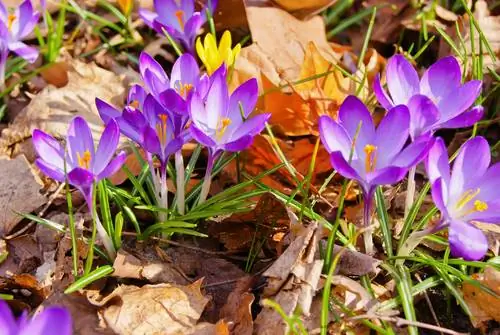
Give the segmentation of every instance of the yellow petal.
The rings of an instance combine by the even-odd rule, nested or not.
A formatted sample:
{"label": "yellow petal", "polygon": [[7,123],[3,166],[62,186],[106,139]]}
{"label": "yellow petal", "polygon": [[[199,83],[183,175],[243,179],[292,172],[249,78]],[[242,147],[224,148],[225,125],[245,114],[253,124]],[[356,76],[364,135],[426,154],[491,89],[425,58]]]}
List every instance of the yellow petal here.
{"label": "yellow petal", "polygon": [[196,50],[198,55],[200,59],[203,63],[206,63],[205,50],[201,42],[201,38],[199,36],[196,41]]}
{"label": "yellow petal", "polygon": [[219,46],[219,51],[220,53],[224,53],[226,50],[230,50],[232,41],[230,32],[227,30],[223,33]]}

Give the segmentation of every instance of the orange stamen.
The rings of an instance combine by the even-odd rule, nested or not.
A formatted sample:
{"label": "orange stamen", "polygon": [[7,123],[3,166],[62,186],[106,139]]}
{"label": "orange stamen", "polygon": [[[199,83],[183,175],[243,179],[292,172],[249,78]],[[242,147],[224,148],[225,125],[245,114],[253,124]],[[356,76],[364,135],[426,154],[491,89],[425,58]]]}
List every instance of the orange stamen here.
{"label": "orange stamen", "polygon": [[77,153],[77,155],[78,163],[80,167],[85,169],[88,170],[90,169],[91,155],[90,151],[88,150],[87,150],[82,154],[84,155],[80,155],[80,153]]}
{"label": "orange stamen", "polygon": [[377,160],[376,153],[377,147],[373,145],[369,144],[364,147],[364,151],[366,155],[365,162],[365,168],[366,172],[370,172],[374,171],[376,164],[376,158]]}
{"label": "orange stamen", "polygon": [[180,10],[178,10],[175,12],[175,16],[176,16],[181,28],[181,30],[184,30],[184,11]]}
{"label": "orange stamen", "polygon": [[9,32],[12,28],[12,26],[17,17],[13,14],[9,14],[7,20],[7,25]]}

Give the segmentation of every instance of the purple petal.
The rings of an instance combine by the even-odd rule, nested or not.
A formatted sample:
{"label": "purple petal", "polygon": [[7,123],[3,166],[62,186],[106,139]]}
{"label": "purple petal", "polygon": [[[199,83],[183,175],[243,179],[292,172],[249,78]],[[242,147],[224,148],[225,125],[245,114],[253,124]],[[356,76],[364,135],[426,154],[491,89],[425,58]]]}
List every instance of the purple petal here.
{"label": "purple petal", "polygon": [[444,142],[442,138],[437,138],[429,151],[428,156],[425,162],[427,174],[432,185],[438,178],[442,179],[446,186],[449,185],[450,179],[450,168],[448,160],[448,155],[446,147]]}
{"label": "purple petal", "polygon": [[202,15],[200,13],[196,12],[189,18],[185,24],[184,30],[185,40],[186,46],[190,52],[193,52],[194,45],[195,39],[198,34],[204,23],[204,19]]}
{"label": "purple petal", "polygon": [[[500,199],[497,195],[497,200],[487,202],[487,209],[483,211],[477,211],[470,214],[462,218],[463,220],[468,222],[473,221],[477,221],[485,223],[496,224],[500,224]],[[478,197],[481,198],[481,196]]]}
{"label": "purple petal", "polygon": [[428,153],[434,142],[434,138],[423,138],[416,141],[407,146],[402,152],[398,154],[392,162],[391,165],[405,168],[409,169],[416,165],[426,157]]}
{"label": "purple petal", "polygon": [[55,139],[51,136],[44,132],[38,129],[34,129],[32,136],[32,141],[35,149],[39,157],[46,162],[55,167],[59,169],[64,170],[64,150],[60,143]]}
{"label": "purple petal", "polygon": [[431,188],[431,192],[433,201],[436,206],[441,212],[444,217],[448,216],[448,211],[446,207],[446,204],[448,200],[447,191],[447,185],[443,180],[442,178],[438,178],[432,183]]}
{"label": "purple petal", "polygon": [[93,184],[95,177],[93,173],[85,169],[76,167],[68,173],[68,180],[71,185],[78,187],[89,187]]}
{"label": "purple petal", "polygon": [[194,124],[189,128],[194,139],[201,144],[207,147],[215,147],[216,143],[208,136],[202,131],[195,126]]}
{"label": "purple petal", "polygon": [[169,157],[177,152],[181,150],[185,142],[185,138],[182,136],[178,136],[168,143],[163,153],[164,157]]}
{"label": "purple petal", "polygon": [[403,55],[395,55],[389,59],[386,70],[386,75],[387,85],[394,104],[406,104],[411,97],[419,92],[419,80],[417,72],[414,68],[406,59]]}
{"label": "purple petal", "polygon": [[443,123],[439,124],[439,128],[452,128],[450,129],[459,128],[463,128],[472,126],[482,118],[485,109],[481,106],[474,106],[473,108]]}
{"label": "purple petal", "polygon": [[450,197],[452,200],[457,200],[470,186],[478,181],[476,180],[484,175],[491,161],[490,149],[487,141],[482,137],[478,136],[467,141],[461,148],[458,155],[455,160],[451,174],[450,185]]}
{"label": "purple petal", "polygon": [[143,108],[143,112],[145,117],[148,122],[149,126],[155,129],[159,120],[159,115],[162,114],[167,114],[167,111],[158,102],[152,95],[148,95],[145,100]]}
{"label": "purple petal", "polygon": [[144,115],[144,114],[139,111],[139,110],[132,108],[125,108],[122,114],[122,117],[123,121],[127,123],[131,127],[136,130],[139,130],[143,128],[148,125],[148,121]]}
{"label": "purple petal", "polygon": [[200,78],[198,85],[196,88],[196,90],[202,99],[205,99],[207,94],[210,87],[211,81],[210,83],[210,78],[207,74],[203,74]]}
{"label": "purple petal", "polygon": [[420,82],[420,92],[436,101],[438,101],[446,96],[451,92],[457,89],[461,83],[461,70],[458,62],[452,55],[441,59],[429,67],[429,68],[424,74]]}
{"label": "purple petal", "polygon": [[[369,144],[373,144],[375,140],[375,129],[371,115],[367,108],[359,98],[351,95],[346,98],[340,107],[339,114],[340,125],[345,128],[350,138],[353,139],[356,137],[356,148],[363,148]],[[358,132],[360,125],[361,127]]]}
{"label": "purple petal", "polygon": [[[176,11],[180,9],[176,1],[174,0],[154,0],[154,7],[159,16],[163,18],[172,18],[173,22],[177,20],[175,15]],[[176,25],[179,25],[178,21]]]}
{"label": "purple petal", "polygon": [[194,124],[198,126],[201,129],[205,129],[208,125],[207,115],[207,111],[204,104],[202,99],[201,98],[198,94],[194,94],[191,99],[191,101],[189,107],[189,113]]}
{"label": "purple petal", "polygon": [[153,24],[154,20],[159,16],[156,13],[151,11],[144,8],[140,8],[139,11],[139,15],[144,22],[151,28],[154,28]]}
{"label": "purple petal", "polygon": [[126,153],[122,151],[122,152],[118,153],[118,155],[108,163],[102,171],[98,174],[97,179],[101,180],[108,177],[113,175],[119,170],[120,170],[123,165],[124,164],[127,157]]}
{"label": "purple petal", "polygon": [[482,177],[478,181],[476,185],[480,190],[479,198],[484,201],[488,202],[493,201],[500,199],[500,162],[489,167]]}
{"label": "purple petal", "polygon": [[78,167],[79,163],[78,156],[83,157],[82,156],[87,150],[91,156],[91,167],[94,162],[94,144],[91,131],[85,119],[80,116],[75,116],[71,122],[68,130],[67,141],[67,152],[69,159],[69,163],[71,167]]}
{"label": "purple petal", "polygon": [[43,335],[48,334],[67,335],[71,335],[73,329],[71,316],[66,309],[58,307],[49,307],[31,320],[28,325],[19,332],[19,335]]}
{"label": "purple petal", "polygon": [[429,131],[433,130],[433,126],[439,121],[440,115],[439,111],[437,107],[431,99],[424,95],[417,94],[410,98],[408,103],[408,107],[410,114],[411,119],[410,126],[410,133],[413,140]]}
{"label": "purple petal", "polygon": [[360,182],[364,182],[364,181],[360,176],[357,171],[352,168],[343,156],[343,154],[339,151],[335,151],[330,154],[330,158],[332,166],[337,172],[346,178],[356,180]]}
{"label": "purple petal", "polygon": [[438,102],[438,107],[441,114],[441,118],[443,121],[452,119],[468,109],[480,95],[482,86],[482,82],[478,80],[473,80],[468,82],[456,89],[451,92],[444,98]]}
{"label": "purple petal", "polygon": [[139,69],[146,88],[149,92],[156,96],[157,96],[162,92],[170,87],[170,82],[168,77],[163,69],[159,63],[151,56],[145,52],[142,52],[139,58]]}
{"label": "purple petal", "polygon": [[145,150],[153,154],[161,154],[161,144],[157,133],[154,129],[150,127],[146,127],[143,132],[143,145]]}
{"label": "purple petal", "polygon": [[242,108],[244,117],[247,118],[251,114],[254,109],[257,102],[258,96],[258,84],[256,79],[252,78],[241,85],[232,93],[230,98],[229,107],[230,113],[234,113],[241,114],[240,107],[240,103]]}
{"label": "purple petal", "polygon": [[409,112],[407,107],[403,105],[399,105],[389,110],[385,117],[381,121],[376,131],[376,138],[374,143],[377,148],[377,165],[384,168],[402,149],[408,138],[410,118]]}
{"label": "purple petal", "polygon": [[1,300],[0,301],[0,334],[11,335],[13,335],[18,333],[18,326],[15,319],[13,314],[9,307],[9,306],[5,301]]}
{"label": "purple petal", "polygon": [[40,171],[50,178],[60,182],[65,182],[65,178],[64,169],[62,169],[43,160],[39,158],[35,161],[36,166],[40,169]]}
{"label": "purple petal", "polygon": [[487,239],[483,232],[470,224],[460,221],[451,221],[449,228],[449,242],[452,255],[456,257],[461,257],[466,260],[474,261],[482,259],[486,253],[488,248],[488,244]]}
{"label": "purple petal", "polygon": [[382,86],[380,78],[380,74],[377,74],[374,80],[373,85],[373,90],[376,97],[379,103],[381,104],[384,109],[388,110],[394,106],[394,104],[389,96]]}
{"label": "purple petal", "polygon": [[30,0],[25,0],[19,7],[18,26],[17,38],[22,39],[31,33],[38,22],[40,14],[35,12],[34,11],[32,4]]}
{"label": "purple petal", "polygon": [[224,144],[224,150],[230,152],[236,152],[241,151],[249,147],[250,147],[253,142],[254,136],[249,135],[245,135],[236,140],[235,141]]}
{"label": "purple petal", "polygon": [[168,110],[178,114],[187,114],[187,103],[178,93],[175,89],[168,89],[161,93],[159,97],[160,103]]}
{"label": "purple petal", "polygon": [[240,125],[234,132],[233,136],[243,136],[247,135],[254,136],[260,133],[265,128],[265,124],[271,116],[271,114],[268,113],[264,114],[259,114],[247,120]]}
{"label": "purple petal", "polygon": [[391,166],[370,172],[367,176],[368,180],[367,182],[371,185],[383,185],[394,184],[402,180],[405,176],[408,171],[408,169],[404,167],[399,167]]}
{"label": "purple petal", "polygon": [[171,76],[171,88],[175,88],[175,85],[182,84],[190,84],[196,86],[199,79],[200,73],[198,65],[194,57],[190,54],[182,54],[176,61],[172,69]]}
{"label": "purple petal", "polygon": [[94,174],[99,175],[107,166],[114,154],[117,148],[120,136],[120,130],[115,120],[111,120],[105,128],[101,136],[97,150],[95,156],[95,161],[93,166],[93,170]]}
{"label": "purple petal", "polygon": [[142,109],[142,107],[146,98],[147,94],[143,87],[136,84],[129,89],[129,91],[127,99],[127,103],[130,104],[134,102],[138,102],[139,104],[138,109]]}
{"label": "purple petal", "polygon": [[7,9],[2,1],[0,1],[0,21],[5,22],[7,22],[8,17],[8,13]]}
{"label": "purple petal", "polygon": [[97,97],[95,101],[97,109],[101,118],[105,124],[109,123],[112,119],[115,119],[120,117],[123,115],[118,110],[106,102],[98,98]]}
{"label": "purple petal", "polygon": [[[319,133],[322,144],[325,146],[326,150],[330,153],[337,151],[342,153],[343,157],[348,158],[351,152],[353,144],[351,139],[344,128],[338,124],[329,116],[324,115],[319,118],[318,126],[319,128]],[[352,154],[356,157],[356,152]]]}
{"label": "purple petal", "polygon": [[30,63],[32,63],[36,61],[38,57],[39,53],[37,49],[34,48],[27,45],[20,41],[14,41],[16,42],[11,42],[8,46],[10,50],[17,54],[19,56],[23,58]]}
{"label": "purple petal", "polygon": [[212,79],[213,81],[207,96],[205,108],[206,110],[207,125],[213,129],[217,129],[220,119],[227,117],[229,101],[229,97],[227,84],[225,76],[218,75]]}

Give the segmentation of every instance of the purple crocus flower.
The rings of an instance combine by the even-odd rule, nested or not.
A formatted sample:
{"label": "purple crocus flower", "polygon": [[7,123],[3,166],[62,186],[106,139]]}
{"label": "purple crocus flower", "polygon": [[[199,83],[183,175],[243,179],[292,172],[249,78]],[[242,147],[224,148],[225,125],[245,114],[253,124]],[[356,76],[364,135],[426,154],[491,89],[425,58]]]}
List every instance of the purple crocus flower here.
{"label": "purple crocus flower", "polygon": [[25,0],[18,8],[13,11],[9,11],[5,6],[3,2],[0,2],[0,87],[5,82],[5,67],[9,51],[13,52],[32,64],[38,57],[38,50],[29,46],[22,42],[23,37],[24,38],[32,32],[39,19],[40,14],[34,10],[30,0]]}
{"label": "purple crocus flower", "polygon": [[207,8],[212,16],[217,5],[217,0],[208,0],[206,6],[199,12],[195,11],[195,0],[183,0],[179,1],[173,0],[154,0],[155,13],[145,9],[139,9],[139,14],[146,24],[152,28],[158,33],[163,35],[165,30],[173,38],[181,42],[184,48],[190,53],[194,55],[194,49],[195,39],[204,23],[207,21],[206,12]]}
{"label": "purple crocus flower", "polygon": [[415,69],[403,55],[395,55],[389,59],[386,71],[386,78],[389,95],[382,87],[379,74],[375,79],[373,87],[376,96],[380,104],[386,109],[402,104],[408,106],[410,113],[410,134],[413,139],[441,128],[458,128],[470,126],[477,122],[482,117],[483,109],[480,105],[469,109],[481,92],[482,82],[477,79],[461,84],[461,69],[456,59],[451,56],[442,58],[427,69],[420,80]]}
{"label": "purple crocus flower", "polygon": [[[32,136],[34,147],[39,157],[35,162],[38,168],[49,177],[60,182],[65,182],[66,178],[65,171],[67,172],[67,178],[69,183],[79,189],[83,194],[91,213],[93,213],[93,184],[116,173],[124,163],[126,156],[125,152],[120,153],[113,159],[119,140],[120,131],[116,122],[112,120],[107,124],[102,134],[97,150],[94,149],[94,140],[88,124],[82,117],[77,116],[71,121],[66,140],[66,152],[57,140],[48,134],[38,129],[34,130]],[[96,217],[99,234],[110,256],[114,256],[114,248],[110,238]]]}
{"label": "purple crocus flower", "polygon": [[226,71],[216,71],[211,78],[212,83],[205,100],[198,93],[194,93],[191,99],[189,110],[192,122],[190,128],[193,138],[209,149],[209,157],[205,177],[205,182],[200,198],[200,202],[204,201],[208,193],[211,172],[214,161],[223,151],[234,152],[243,150],[251,145],[255,136],[261,132],[271,114],[261,114],[248,118],[256,106],[258,95],[258,88],[256,79],[251,79],[242,84],[230,95],[228,89],[226,77]]}
{"label": "purple crocus flower", "polygon": [[452,254],[457,257],[461,257],[467,260],[478,260],[484,257],[488,247],[487,237],[480,230],[470,223],[476,221],[500,224],[500,169],[500,162],[490,166],[491,158],[489,145],[484,138],[480,136],[467,140],[461,148],[456,158],[451,173],[446,147],[443,140],[439,138],[431,149],[426,162],[427,171],[432,187],[432,196],[435,204],[441,212],[442,220],[432,231],[436,231],[448,227],[449,242]]}
{"label": "purple crocus flower", "polygon": [[5,335],[47,335],[51,334],[66,335],[72,335],[72,321],[70,313],[65,308],[59,307],[48,307],[30,320],[25,311],[17,321],[5,301],[0,300],[0,334]]}
{"label": "purple crocus flower", "polygon": [[[338,122],[327,116],[321,116],[319,120],[319,131],[321,140],[326,149],[330,154],[332,166],[344,177],[358,181],[363,191],[365,207],[365,226],[369,225],[371,202],[376,186],[380,185],[397,183],[404,178],[408,170],[424,158],[432,144],[432,140],[422,138],[405,147],[409,134],[410,116],[407,106],[401,105],[391,108],[376,130],[370,113],[364,104],[355,96],[348,96],[340,106]],[[365,245],[367,252],[371,254],[371,235],[365,233]]]}

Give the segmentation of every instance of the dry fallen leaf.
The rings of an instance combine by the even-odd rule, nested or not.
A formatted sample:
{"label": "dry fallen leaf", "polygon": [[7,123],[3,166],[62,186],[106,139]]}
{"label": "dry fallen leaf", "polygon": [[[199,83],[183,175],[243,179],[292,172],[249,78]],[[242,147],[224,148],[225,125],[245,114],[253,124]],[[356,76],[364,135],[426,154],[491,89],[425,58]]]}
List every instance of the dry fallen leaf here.
{"label": "dry fallen leaf", "polygon": [[233,334],[244,335],[251,335],[253,332],[253,328],[252,305],[255,299],[254,294],[247,292],[249,291],[253,281],[253,277],[246,277],[239,280],[234,290],[229,294],[226,304],[221,308],[220,317],[231,324],[231,330]]}
{"label": "dry fallen leaf", "polygon": [[95,305],[104,307],[101,314],[107,326],[117,333],[122,334],[188,334],[192,332],[204,309],[209,300],[200,292],[201,280],[187,286],[166,284],[146,285],[142,287],[122,285],[117,288],[109,295],[101,299],[89,295],[89,301]]}
{"label": "dry fallen leaf", "polygon": [[34,174],[25,156],[21,155],[14,159],[0,158],[0,164],[2,167],[2,172],[0,175],[0,208],[2,208],[2,214],[0,214],[0,236],[9,234],[23,218],[17,213],[29,213],[42,206],[48,200],[40,192],[42,185],[41,181]]}
{"label": "dry fallen leaf", "polygon": [[[483,326],[490,320],[500,321],[500,299],[494,296],[480,288],[471,284],[464,282],[462,289],[465,301],[466,301],[471,311],[471,321],[475,328],[479,328]],[[485,268],[484,274],[473,275],[473,278],[477,280],[495,292],[500,295],[500,271],[490,266]]]}

